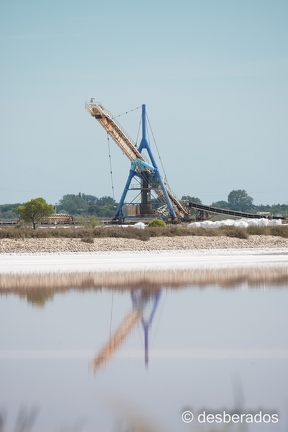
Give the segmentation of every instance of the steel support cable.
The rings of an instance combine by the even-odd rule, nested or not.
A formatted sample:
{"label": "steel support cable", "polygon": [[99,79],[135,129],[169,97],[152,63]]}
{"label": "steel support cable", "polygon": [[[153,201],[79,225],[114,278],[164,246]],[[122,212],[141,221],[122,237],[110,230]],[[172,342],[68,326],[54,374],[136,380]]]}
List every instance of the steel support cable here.
{"label": "steel support cable", "polygon": [[113,200],[115,200],[114,193],[114,187],[113,176],[112,165],[112,161],[110,147],[110,141],[108,131],[107,133],[107,138],[108,148],[109,160],[110,172],[111,182],[112,190],[112,194]]}
{"label": "steel support cable", "polygon": [[134,111],[142,107],[140,106],[139,106],[135,108],[123,113],[116,116],[113,117],[116,118],[117,118],[129,113]]}
{"label": "steel support cable", "polygon": [[158,155],[162,169],[162,170],[164,174],[164,178],[167,184],[168,184],[166,173],[163,165],[159,150],[155,139],[151,125],[147,114],[146,115],[151,132],[153,139]]}
{"label": "steel support cable", "polygon": [[[166,184],[170,190],[172,192],[170,188],[168,183],[167,178],[164,167],[162,163],[162,162],[158,148],[156,142],[151,126],[147,115],[146,114],[148,122],[153,139],[157,150],[158,155],[162,168],[162,169],[164,173],[164,184]],[[150,143],[149,129],[147,129],[147,134],[148,142]],[[165,193],[162,190],[163,194]],[[172,194],[176,196],[174,193]]]}
{"label": "steel support cable", "polygon": [[[148,122],[148,124],[150,128],[153,139],[158,155],[160,162],[164,175],[164,182],[167,187],[169,190],[168,192],[172,194],[173,196],[172,205],[174,206],[175,204],[174,199],[176,199],[178,201],[176,194],[172,191],[168,182],[167,177],[164,166],[163,165],[159,150],[157,145],[156,140],[154,136],[152,128],[147,114],[146,114]],[[178,206],[178,203],[175,205]],[[171,195],[170,198],[171,200]]]}

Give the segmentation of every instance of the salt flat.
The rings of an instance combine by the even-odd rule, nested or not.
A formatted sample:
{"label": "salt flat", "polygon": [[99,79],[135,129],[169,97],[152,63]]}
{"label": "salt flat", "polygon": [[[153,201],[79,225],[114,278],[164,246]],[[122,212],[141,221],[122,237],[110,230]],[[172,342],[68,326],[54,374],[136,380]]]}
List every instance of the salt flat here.
{"label": "salt flat", "polygon": [[122,272],[144,270],[183,270],[204,269],[265,267],[269,266],[278,267],[288,267],[288,252],[287,248],[275,248],[272,250],[268,248],[266,249],[227,249],[164,251],[136,251],[77,253],[66,253],[2,254],[0,256],[0,274],[9,274],[16,273],[21,274],[77,272]]}

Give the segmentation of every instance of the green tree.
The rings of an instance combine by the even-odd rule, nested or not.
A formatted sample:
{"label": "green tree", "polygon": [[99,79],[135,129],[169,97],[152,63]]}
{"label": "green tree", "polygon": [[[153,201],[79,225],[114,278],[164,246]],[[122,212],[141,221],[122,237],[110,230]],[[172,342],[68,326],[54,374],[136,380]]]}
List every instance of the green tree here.
{"label": "green tree", "polygon": [[214,202],[210,205],[213,207],[221,208],[224,209],[228,209],[229,207],[229,206],[228,202],[224,201],[216,201],[218,202]]}
{"label": "green tree", "polygon": [[81,198],[82,198],[86,201],[89,206],[92,206],[97,204],[98,198],[95,196],[91,195],[87,195],[83,193],[81,194]]}
{"label": "green tree", "polygon": [[113,217],[115,214],[115,208],[113,205],[112,207],[108,205],[104,205],[102,206],[98,206],[97,216],[100,217]]}
{"label": "green tree", "polygon": [[229,193],[228,198],[229,207],[233,210],[244,211],[251,210],[253,207],[253,198],[249,196],[245,190],[234,190]]}
{"label": "green tree", "polygon": [[59,211],[62,212],[64,211],[70,214],[75,215],[94,215],[98,217],[110,217],[114,216],[117,204],[115,200],[111,197],[107,196],[101,197],[103,198],[98,198],[92,195],[86,195],[83,193],[79,193],[78,195],[72,194],[68,194],[63,196],[63,198],[59,200]]}
{"label": "green tree", "polygon": [[116,205],[116,201],[111,197],[109,196],[105,196],[100,198],[97,200],[97,205],[100,206],[108,205],[110,206],[114,206]]}
{"label": "green tree", "polygon": [[27,222],[32,222],[33,229],[36,229],[36,224],[40,222],[42,218],[50,216],[55,213],[53,205],[46,203],[45,199],[41,198],[36,198],[31,200],[22,206],[19,206],[17,212],[18,210],[19,217],[23,220]]}
{"label": "green tree", "polygon": [[86,214],[88,209],[89,205],[86,200],[82,197],[81,193],[77,194],[79,195],[72,194],[68,194],[63,196],[63,198],[59,200],[59,210],[61,211],[65,211],[70,214],[77,215],[82,214]]}

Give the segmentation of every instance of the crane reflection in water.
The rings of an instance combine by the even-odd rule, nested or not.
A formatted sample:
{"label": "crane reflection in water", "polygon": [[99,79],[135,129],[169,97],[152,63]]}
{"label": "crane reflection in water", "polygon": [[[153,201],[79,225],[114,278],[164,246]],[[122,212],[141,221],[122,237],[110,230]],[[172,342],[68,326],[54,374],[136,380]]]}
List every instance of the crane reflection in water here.
{"label": "crane reflection in water", "polygon": [[95,356],[91,362],[91,367],[94,372],[100,367],[105,365],[124,341],[137,323],[141,322],[144,332],[144,358],[146,367],[148,367],[149,359],[149,333],[155,313],[157,309],[161,295],[161,289],[151,293],[141,289],[131,290],[132,309],[130,313],[126,316],[118,328],[98,354]]}

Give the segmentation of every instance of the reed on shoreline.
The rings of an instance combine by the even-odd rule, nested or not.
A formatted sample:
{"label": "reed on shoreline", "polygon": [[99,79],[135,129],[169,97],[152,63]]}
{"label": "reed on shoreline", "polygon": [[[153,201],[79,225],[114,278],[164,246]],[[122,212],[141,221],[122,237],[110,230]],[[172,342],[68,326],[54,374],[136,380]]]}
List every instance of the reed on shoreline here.
{"label": "reed on shoreline", "polygon": [[118,271],[106,272],[49,273],[11,274],[4,274],[0,275],[0,294],[33,292],[39,290],[45,290],[50,293],[69,290],[94,290],[110,289],[122,291],[124,290],[143,289],[152,292],[162,288],[173,289],[189,287],[194,287],[203,288],[214,285],[224,288],[234,288],[240,285],[244,285],[250,288],[257,288],[270,285],[281,287],[287,285],[288,281],[288,268],[275,266],[263,267],[242,268],[220,269],[166,270],[152,270],[148,272],[146,270],[124,271],[120,273]]}

